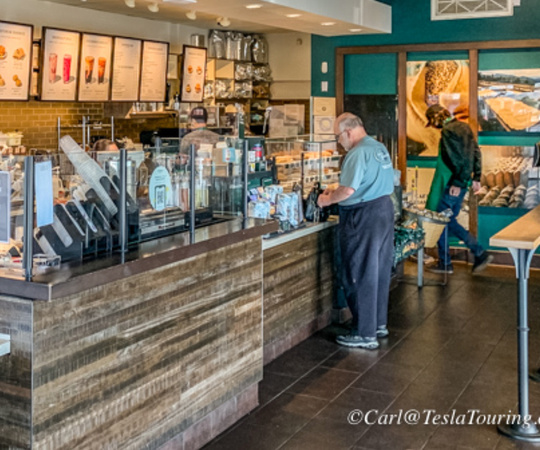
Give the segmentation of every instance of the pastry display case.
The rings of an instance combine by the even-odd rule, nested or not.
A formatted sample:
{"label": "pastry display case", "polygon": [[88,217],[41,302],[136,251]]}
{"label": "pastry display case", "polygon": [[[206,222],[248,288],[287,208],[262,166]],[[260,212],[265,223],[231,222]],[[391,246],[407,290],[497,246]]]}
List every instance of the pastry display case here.
{"label": "pastry display case", "polygon": [[306,197],[315,184],[319,183],[323,188],[331,184],[339,182],[339,177],[343,155],[337,149],[337,144],[335,140],[318,141],[310,139],[310,136],[295,136],[297,137],[270,139],[266,139],[266,158],[274,161],[277,181],[283,188],[285,192],[291,192],[296,184],[302,187],[303,196]]}
{"label": "pastry display case", "polygon": [[481,146],[482,156],[482,166],[481,189],[477,192],[480,207],[515,208],[532,209],[540,203],[540,187],[539,170],[535,163],[538,157],[538,150],[533,146],[529,147],[517,146]]}

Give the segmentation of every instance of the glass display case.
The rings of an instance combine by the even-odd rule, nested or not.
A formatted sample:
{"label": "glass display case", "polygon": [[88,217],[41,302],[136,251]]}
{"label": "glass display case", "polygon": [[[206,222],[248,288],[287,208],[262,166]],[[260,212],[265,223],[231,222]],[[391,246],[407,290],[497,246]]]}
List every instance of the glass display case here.
{"label": "glass display case", "polygon": [[306,197],[315,184],[319,182],[322,187],[338,182],[343,155],[337,149],[337,142],[333,140],[321,141],[310,140],[310,136],[299,136],[290,138],[266,139],[266,158],[274,161],[275,170],[278,183],[283,186],[284,192],[291,192],[297,183],[302,187],[303,196]]}
{"label": "glass display case", "polygon": [[478,192],[479,200],[479,206],[484,207],[513,208],[534,209],[540,202],[540,189],[539,169],[535,165],[535,161],[538,156],[536,147],[510,146],[481,146],[482,156],[482,167],[481,188]]}
{"label": "glass display case", "polygon": [[[34,156],[2,155],[0,161],[0,182],[6,185],[0,192],[0,205],[6,213],[0,227],[0,269],[22,269],[23,253],[29,252],[35,266],[37,260],[44,267],[71,261],[79,261],[134,246],[143,241],[191,230],[196,227],[220,222],[243,214],[247,188],[242,176],[242,144],[237,140],[224,140],[215,145],[193,148],[194,158],[189,155],[162,151],[158,148],[133,151],[86,152],[68,135],[60,140],[61,153],[39,152]],[[31,248],[24,246],[23,242],[32,242]]]}

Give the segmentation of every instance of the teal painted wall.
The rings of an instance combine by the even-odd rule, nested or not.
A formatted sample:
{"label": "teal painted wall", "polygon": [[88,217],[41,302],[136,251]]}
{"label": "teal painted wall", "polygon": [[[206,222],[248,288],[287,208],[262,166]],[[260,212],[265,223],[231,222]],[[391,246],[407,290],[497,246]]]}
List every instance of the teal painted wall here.
{"label": "teal painted wall", "polygon": [[[345,46],[383,45],[453,42],[497,40],[530,39],[536,39],[540,37],[539,25],[540,21],[540,6],[538,0],[522,0],[520,6],[514,9],[514,16],[485,19],[472,19],[437,21],[430,21],[430,0],[398,0],[384,2],[392,5],[392,21],[393,33],[384,35],[344,36],[328,38],[316,35],[312,36],[312,96],[335,96],[335,48]],[[320,69],[322,61],[327,61],[329,65],[329,70],[327,74],[322,74]],[[329,92],[321,93],[321,81],[329,81]]]}
{"label": "teal painted wall", "polygon": [[[392,54],[347,55],[345,58],[345,94],[351,94],[362,95],[367,94],[386,95],[397,95],[397,54]],[[377,71],[372,69],[377,67]]]}

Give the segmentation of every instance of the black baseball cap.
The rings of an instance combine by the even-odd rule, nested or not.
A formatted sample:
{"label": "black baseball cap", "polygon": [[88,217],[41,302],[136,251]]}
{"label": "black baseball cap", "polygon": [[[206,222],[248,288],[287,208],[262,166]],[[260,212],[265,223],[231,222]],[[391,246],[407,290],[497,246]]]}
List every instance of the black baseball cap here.
{"label": "black baseball cap", "polygon": [[425,115],[428,120],[426,127],[429,127],[437,123],[436,118],[442,114],[440,113],[446,112],[446,117],[450,117],[451,115],[448,110],[439,104],[435,104],[435,105],[430,106],[426,111]]}
{"label": "black baseball cap", "polygon": [[207,110],[203,107],[196,107],[192,109],[191,114],[190,116],[192,120],[194,120],[199,123],[206,123],[207,121],[208,115]]}

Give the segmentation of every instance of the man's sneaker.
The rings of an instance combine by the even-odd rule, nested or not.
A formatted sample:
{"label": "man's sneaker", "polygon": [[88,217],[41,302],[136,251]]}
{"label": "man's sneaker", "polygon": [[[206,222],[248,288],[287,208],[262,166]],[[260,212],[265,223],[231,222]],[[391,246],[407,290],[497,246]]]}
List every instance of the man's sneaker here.
{"label": "man's sneaker", "polygon": [[379,326],[378,328],[377,326],[376,334],[377,338],[384,338],[389,336],[389,331],[387,327],[385,326]]}
{"label": "man's sneaker", "polygon": [[336,341],[339,344],[347,347],[362,348],[370,350],[374,350],[378,348],[379,344],[376,338],[365,338],[357,335],[349,334],[345,335],[337,336]]}
{"label": "man's sneaker", "polygon": [[478,273],[485,269],[489,264],[493,261],[494,257],[486,252],[483,253],[483,254],[478,257],[475,257],[475,259],[472,270],[472,273]]}
{"label": "man's sneaker", "polygon": [[453,267],[454,266],[450,265],[445,266],[440,263],[437,264],[426,268],[428,271],[432,273],[441,274],[445,273],[449,274],[453,274]]}

